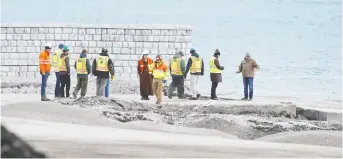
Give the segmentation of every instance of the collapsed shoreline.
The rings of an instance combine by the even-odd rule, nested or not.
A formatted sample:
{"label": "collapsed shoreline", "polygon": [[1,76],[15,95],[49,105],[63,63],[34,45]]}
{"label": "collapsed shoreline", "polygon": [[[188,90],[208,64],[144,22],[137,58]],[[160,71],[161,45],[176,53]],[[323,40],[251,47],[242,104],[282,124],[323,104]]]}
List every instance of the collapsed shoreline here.
{"label": "collapsed shoreline", "polygon": [[[196,104],[181,106],[175,103],[167,104],[161,109],[154,109],[156,105],[133,100],[125,100],[118,97],[121,95],[129,95],[138,96],[139,87],[138,83],[118,80],[114,82],[111,90],[111,94],[116,97],[108,99],[89,96],[82,100],[66,99],[54,99],[51,101],[69,106],[76,106],[91,109],[100,114],[110,119],[124,123],[147,122],[158,124],[165,124],[186,127],[213,129],[218,130],[242,139],[254,140],[263,137],[284,132],[297,131],[323,130],[328,131],[342,131],[342,124],[338,122],[330,122],[307,118],[299,114],[291,115],[284,112],[279,112],[267,113],[252,111],[254,107],[245,110],[238,113],[234,113],[227,110],[222,110],[215,106],[208,107],[204,108]],[[39,81],[6,81],[2,80],[1,85],[1,93],[38,94],[40,85]],[[47,90],[48,94],[53,94],[54,85],[48,84]],[[90,95],[96,86],[89,84],[88,89]],[[209,100],[207,97],[203,97],[203,101]],[[292,104],[290,101],[283,104]],[[335,146],[342,147],[341,143]]]}

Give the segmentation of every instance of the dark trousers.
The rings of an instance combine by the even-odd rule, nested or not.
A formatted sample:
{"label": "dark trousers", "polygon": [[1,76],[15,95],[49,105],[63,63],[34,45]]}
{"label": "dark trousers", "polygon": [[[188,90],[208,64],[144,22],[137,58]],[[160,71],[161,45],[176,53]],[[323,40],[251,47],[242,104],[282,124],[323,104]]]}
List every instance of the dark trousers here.
{"label": "dark trousers", "polygon": [[60,96],[61,82],[59,74],[59,72],[55,72],[56,77],[55,92],[55,97],[59,97]]}
{"label": "dark trousers", "polygon": [[148,74],[150,73],[146,71],[141,74],[140,75],[140,94],[142,98],[148,98],[149,95],[153,95],[152,84],[152,75]]}
{"label": "dark trousers", "polygon": [[[253,79],[255,78],[251,77],[245,77],[243,78],[244,90],[244,97],[248,98],[246,97],[248,97],[248,92],[249,94],[249,98],[252,98],[253,96]],[[249,93],[248,91],[249,88]]]}
{"label": "dark trousers", "polygon": [[216,88],[217,88],[219,82],[213,82],[212,80],[211,93],[211,98],[217,98],[216,92]]}
{"label": "dark trousers", "polygon": [[47,82],[49,74],[50,73],[46,72],[45,75],[42,75],[41,88],[41,94],[42,98],[44,96],[46,96],[46,92]]}
{"label": "dark trousers", "polygon": [[87,91],[88,79],[88,75],[86,76],[77,76],[77,84],[74,91],[74,95],[76,95],[80,90],[81,88],[81,97],[84,97],[86,95]]}
{"label": "dark trousers", "polygon": [[183,97],[184,95],[184,77],[182,76],[172,76],[172,81],[169,87],[168,94],[168,95],[172,96],[173,92],[174,92],[175,88],[177,88],[178,96],[179,97]]}
{"label": "dark trousers", "polygon": [[[61,88],[60,95],[62,97],[69,97],[70,95],[70,75],[66,74],[61,75],[60,73],[61,84]],[[64,90],[65,86],[66,88],[65,93]]]}

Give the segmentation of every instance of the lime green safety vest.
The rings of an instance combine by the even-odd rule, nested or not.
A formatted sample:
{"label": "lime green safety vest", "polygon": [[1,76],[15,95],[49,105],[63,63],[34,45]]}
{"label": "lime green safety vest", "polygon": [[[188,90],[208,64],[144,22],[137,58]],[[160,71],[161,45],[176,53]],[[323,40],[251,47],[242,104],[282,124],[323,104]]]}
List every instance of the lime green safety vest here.
{"label": "lime green safety vest", "polygon": [[210,69],[210,73],[222,73],[222,70],[218,69],[216,66],[214,61],[216,61],[214,60],[218,58],[214,57],[209,61]]}
{"label": "lime green safety vest", "polygon": [[109,57],[107,56],[101,56],[101,55],[97,57],[96,62],[96,70],[99,71],[105,72],[109,71],[108,67],[108,63]]}
{"label": "lime green safety vest", "polygon": [[201,72],[202,64],[202,57],[197,58],[193,56],[191,56],[192,64],[190,68],[190,73],[197,73]]}
{"label": "lime green safety vest", "polygon": [[177,59],[173,59],[171,62],[171,74],[176,75],[183,75],[183,71],[182,73],[180,66],[181,64],[181,60],[183,59],[178,58]]}
{"label": "lime green safety vest", "polygon": [[76,68],[77,74],[88,74],[87,70],[87,66],[86,64],[87,60],[86,56],[85,58],[77,58],[76,61]]}
{"label": "lime green safety vest", "polygon": [[60,48],[59,50],[55,51],[54,55],[52,57],[52,61],[51,65],[55,68],[57,69],[55,70],[59,70],[56,68],[60,68],[58,66],[59,64],[60,56],[62,52],[62,51]]}
{"label": "lime green safety vest", "polygon": [[67,71],[66,63],[65,60],[67,56],[62,57],[64,58],[60,58],[58,66],[59,66],[59,71]]}

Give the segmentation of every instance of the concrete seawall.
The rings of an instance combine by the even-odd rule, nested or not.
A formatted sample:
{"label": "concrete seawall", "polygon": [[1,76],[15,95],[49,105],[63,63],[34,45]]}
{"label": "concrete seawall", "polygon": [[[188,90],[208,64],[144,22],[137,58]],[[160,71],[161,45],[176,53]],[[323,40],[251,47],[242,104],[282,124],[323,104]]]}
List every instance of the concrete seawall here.
{"label": "concrete seawall", "polygon": [[38,57],[44,46],[47,42],[53,45],[52,52],[56,49],[59,43],[63,43],[70,47],[71,62],[74,63],[74,61],[83,48],[87,48],[89,52],[88,57],[92,60],[101,52],[101,48],[105,47],[109,50],[109,54],[114,63],[117,77],[121,77],[125,78],[136,77],[137,60],[141,57],[142,50],[149,50],[153,57],[158,53],[163,55],[163,58],[168,62],[171,54],[172,56],[177,50],[181,50],[187,53],[191,47],[192,37],[192,27],[185,25],[121,25],[77,24],[37,24],[1,23],[1,77],[14,76],[35,78],[39,77],[38,66]]}

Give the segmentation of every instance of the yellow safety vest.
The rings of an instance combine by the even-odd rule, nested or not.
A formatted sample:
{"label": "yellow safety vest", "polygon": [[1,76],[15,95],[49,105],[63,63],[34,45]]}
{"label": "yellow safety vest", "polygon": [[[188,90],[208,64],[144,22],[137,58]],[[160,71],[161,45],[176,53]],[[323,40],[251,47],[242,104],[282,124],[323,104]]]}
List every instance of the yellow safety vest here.
{"label": "yellow safety vest", "polygon": [[178,59],[173,59],[173,61],[171,61],[171,74],[176,75],[183,75],[183,72],[181,70],[181,63],[182,59],[180,58],[176,58]]}
{"label": "yellow safety vest", "polygon": [[167,69],[163,61],[162,63],[161,63],[155,67],[155,63],[152,65],[153,69],[153,77],[157,79],[162,79],[167,78],[168,74],[166,70],[165,72],[164,69]]}
{"label": "yellow safety vest", "polygon": [[55,68],[58,68],[59,60],[60,60],[60,56],[62,52],[62,50],[60,49],[56,51],[55,51],[54,55],[52,57],[52,61],[51,65]]}
{"label": "yellow safety vest", "polygon": [[97,57],[96,62],[96,70],[99,71],[105,72],[109,71],[108,67],[108,63],[109,57],[107,56],[101,56],[101,55]]}
{"label": "yellow safety vest", "polygon": [[88,74],[87,70],[87,66],[86,64],[87,60],[86,56],[85,58],[77,58],[76,61],[76,68],[77,74]]}
{"label": "yellow safety vest", "polygon": [[59,63],[59,71],[67,71],[66,63],[65,60],[67,56],[62,57],[64,58],[60,58]]}
{"label": "yellow safety vest", "polygon": [[213,58],[209,61],[210,69],[210,73],[222,73],[222,70],[218,69],[216,66],[214,61],[216,61],[214,60],[218,58],[214,57],[211,57]]}
{"label": "yellow safety vest", "polygon": [[190,68],[190,73],[197,73],[201,72],[202,64],[202,57],[197,58],[193,56],[191,56],[192,64]]}

